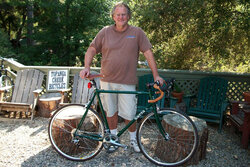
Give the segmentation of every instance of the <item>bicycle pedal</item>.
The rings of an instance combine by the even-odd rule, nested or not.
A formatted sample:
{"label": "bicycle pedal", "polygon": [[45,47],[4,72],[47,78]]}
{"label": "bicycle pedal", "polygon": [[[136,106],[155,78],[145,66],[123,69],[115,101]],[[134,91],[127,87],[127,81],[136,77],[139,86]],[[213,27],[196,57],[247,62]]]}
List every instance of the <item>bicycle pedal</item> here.
{"label": "bicycle pedal", "polygon": [[105,150],[106,148],[107,153],[112,153],[116,151],[119,147],[117,146],[111,146],[105,147],[104,145]]}

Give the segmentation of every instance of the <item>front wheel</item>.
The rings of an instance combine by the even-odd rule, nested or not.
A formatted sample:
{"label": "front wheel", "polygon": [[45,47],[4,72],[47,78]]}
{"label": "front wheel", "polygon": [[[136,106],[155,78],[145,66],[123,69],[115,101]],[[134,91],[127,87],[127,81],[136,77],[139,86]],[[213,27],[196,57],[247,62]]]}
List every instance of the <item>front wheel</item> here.
{"label": "front wheel", "polygon": [[[101,150],[103,146],[103,142],[102,142],[104,134],[104,128],[103,123],[99,115],[94,110],[90,109],[88,111],[84,105],[76,104],[70,104],[58,109],[53,115],[50,121],[48,129],[49,137],[51,143],[54,148],[59,154],[68,159],[76,161],[84,161],[92,158],[96,156]],[[82,126],[79,124],[82,120]],[[84,115],[86,119],[82,119]]]}
{"label": "front wheel", "polygon": [[142,152],[147,159],[156,164],[162,166],[177,166],[182,164],[188,161],[192,157],[196,150],[198,145],[198,134],[197,129],[194,124],[192,120],[185,114],[171,109],[163,109],[157,112],[160,119],[161,126],[163,127],[163,131],[161,133],[159,127],[156,122],[155,113],[150,113],[139,123],[137,134],[137,138],[138,144]]}

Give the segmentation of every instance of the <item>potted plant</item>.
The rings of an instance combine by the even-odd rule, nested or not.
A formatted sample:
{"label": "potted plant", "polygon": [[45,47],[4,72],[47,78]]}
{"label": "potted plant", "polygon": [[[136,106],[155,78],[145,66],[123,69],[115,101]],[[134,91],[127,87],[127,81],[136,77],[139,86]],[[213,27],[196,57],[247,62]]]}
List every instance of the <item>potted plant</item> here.
{"label": "potted plant", "polygon": [[182,101],[183,95],[184,93],[179,86],[175,83],[174,84],[174,88],[171,94],[172,94],[172,96],[178,99],[177,103],[183,102]]}

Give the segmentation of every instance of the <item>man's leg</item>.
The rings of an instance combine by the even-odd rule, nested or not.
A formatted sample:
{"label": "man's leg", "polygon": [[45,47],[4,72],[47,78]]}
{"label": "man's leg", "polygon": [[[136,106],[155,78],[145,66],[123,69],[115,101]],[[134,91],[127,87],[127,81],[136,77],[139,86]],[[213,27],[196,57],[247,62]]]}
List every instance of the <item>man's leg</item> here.
{"label": "man's leg", "polygon": [[[125,119],[125,124],[127,124],[135,117],[136,111],[136,98],[135,94],[119,94],[118,99],[119,99],[118,106],[119,111],[119,115]],[[136,122],[130,126],[128,130],[130,135],[130,142],[135,152],[140,152],[140,150],[137,143],[136,136]],[[135,91],[135,85],[122,85],[121,88],[121,90],[126,91]]]}
{"label": "man's leg", "polygon": [[[136,130],[136,122],[134,123],[129,127],[128,131],[131,132],[135,132]],[[130,121],[131,120],[126,120],[125,118],[125,124],[127,125]]]}
{"label": "man's leg", "polygon": [[[111,134],[115,134],[116,136],[117,132],[118,117],[117,106],[117,94],[114,94],[105,93],[101,94],[102,105],[103,105],[105,112],[106,110],[107,121],[109,125],[110,131],[111,129]],[[101,89],[108,90],[115,90],[116,84],[105,82],[100,81]]]}
{"label": "man's leg", "polygon": [[118,113],[117,112],[111,117],[107,117],[107,122],[108,120],[109,127],[111,131],[111,134],[115,134],[116,136],[117,132],[118,118]]}
{"label": "man's leg", "polygon": [[[133,148],[135,152],[140,152],[140,149],[137,143],[136,136],[136,122],[134,123],[130,126],[128,130],[129,130],[130,138],[130,143]],[[127,125],[130,121],[131,120],[125,120],[125,124]]]}

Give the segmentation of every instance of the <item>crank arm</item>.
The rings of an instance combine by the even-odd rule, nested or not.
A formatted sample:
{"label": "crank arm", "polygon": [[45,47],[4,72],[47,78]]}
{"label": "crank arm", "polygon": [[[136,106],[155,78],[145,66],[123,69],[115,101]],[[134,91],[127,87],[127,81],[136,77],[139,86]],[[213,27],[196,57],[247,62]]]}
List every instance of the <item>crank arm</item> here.
{"label": "crank arm", "polygon": [[123,149],[127,149],[128,146],[120,143],[114,142],[111,141],[110,144],[120,147],[125,148]]}

